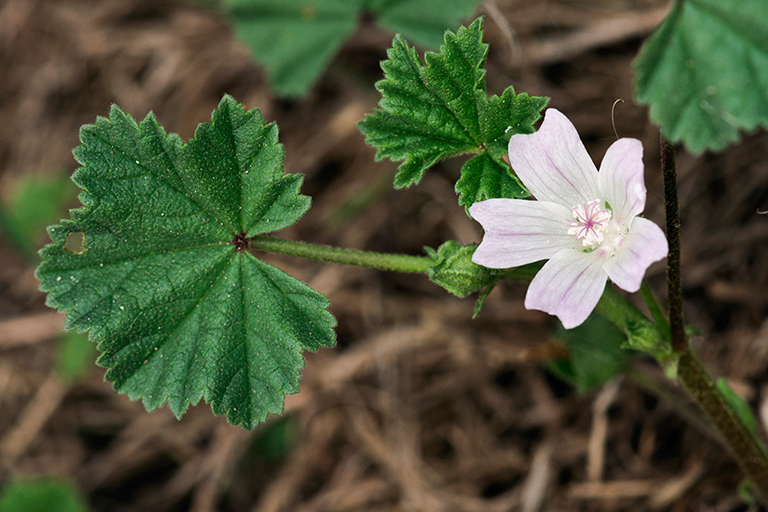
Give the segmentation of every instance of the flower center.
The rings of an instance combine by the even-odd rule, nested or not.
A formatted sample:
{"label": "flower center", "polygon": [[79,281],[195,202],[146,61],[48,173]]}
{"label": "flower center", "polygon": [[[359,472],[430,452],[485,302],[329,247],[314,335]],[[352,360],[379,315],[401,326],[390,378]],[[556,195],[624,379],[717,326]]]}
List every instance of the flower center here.
{"label": "flower center", "polygon": [[604,203],[597,199],[585,203],[572,208],[574,221],[569,220],[569,225],[568,234],[575,235],[577,240],[580,241],[585,249],[593,250],[603,243],[605,236],[605,232],[612,217],[611,211],[603,208]]}

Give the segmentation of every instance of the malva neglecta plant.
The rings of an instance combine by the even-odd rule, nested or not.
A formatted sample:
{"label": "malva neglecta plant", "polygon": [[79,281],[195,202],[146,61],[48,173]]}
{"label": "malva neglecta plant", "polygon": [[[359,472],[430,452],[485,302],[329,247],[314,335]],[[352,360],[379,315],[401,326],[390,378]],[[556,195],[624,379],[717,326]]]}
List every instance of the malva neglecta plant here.
{"label": "malva neglecta plant", "polygon": [[[623,347],[657,358],[669,377],[678,381],[711,420],[762,498],[768,497],[768,458],[747,407],[727,386],[717,385],[691,350],[682,313],[676,181],[672,146],[662,137],[662,170],[665,182],[666,236],[656,224],[640,216],[646,201],[642,147],[636,139],[619,139],[609,148],[598,171],[566,116],[554,109],[546,110],[540,128],[534,128],[549,100],[508,89],[498,96],[487,95],[484,65],[487,52],[480,20],[447,34],[439,53],[426,52],[424,60],[398,35],[383,65],[384,79],[375,85],[381,94],[380,107],[359,123],[359,129],[381,157],[402,162],[394,182],[397,189],[418,184],[427,170],[440,160],[468,154],[456,184],[459,205],[486,230],[479,247],[450,241],[422,256],[379,253],[286,240],[270,235],[298,221],[311,204],[300,192],[302,176],[284,173],[277,128],[227,95],[189,143],[165,132],[151,113],[139,124],[115,105],[109,116],[81,129],[81,145],[73,152],[81,166],[73,175],[83,207],[72,211],[70,219],[48,229],[53,242],[41,251],[42,261],[36,273],[50,305],[66,313],[66,328],[87,331],[101,353],[98,361],[117,391],[142,400],[149,411],[167,403],[177,417],[202,399],[231,422],[252,429],[271,413],[281,413],[285,395],[298,392],[303,351],[333,346],[335,321],[322,294],[253,255],[258,250],[335,263],[427,275],[433,282],[459,297],[480,291],[476,313],[490,290],[501,280],[530,282],[525,306],[555,314],[568,329],[597,320],[612,322],[623,336]],[[668,256],[668,308],[659,304],[643,277],[649,265]],[[626,291],[640,291],[650,313],[648,317],[608,282]],[[72,250],[67,240],[82,235],[82,247]],[[710,3],[691,0],[692,10]],[[640,84],[654,81],[639,75]]]}

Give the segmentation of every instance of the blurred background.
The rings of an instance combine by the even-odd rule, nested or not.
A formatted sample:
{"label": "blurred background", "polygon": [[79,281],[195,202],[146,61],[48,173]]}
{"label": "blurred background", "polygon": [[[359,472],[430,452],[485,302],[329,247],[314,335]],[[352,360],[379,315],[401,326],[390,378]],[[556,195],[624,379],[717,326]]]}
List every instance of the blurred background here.
{"label": "blurred background", "polygon": [[[277,236],[370,250],[418,254],[445,241],[479,242],[482,231],[457,204],[453,189],[462,161],[452,159],[427,172],[421,185],[397,192],[390,187],[397,164],[377,161],[355,126],[378,102],[375,84],[393,35],[366,13],[305,97],[281,99],[215,2],[127,0],[1,0],[0,5],[0,457],[0,511],[33,510],[8,497],[19,479],[46,477],[31,493],[53,495],[60,507],[47,510],[243,512],[312,511],[737,511],[758,510],[740,496],[741,471],[651,360],[635,359],[623,375],[593,390],[578,390],[557,376],[552,362],[570,355],[552,317],[523,309],[524,285],[508,283],[494,289],[477,319],[472,319],[474,300],[454,298],[424,278],[262,255],[326,295],[339,322],[337,348],[307,354],[301,393],[286,398],[286,412],[251,432],[229,425],[202,403],[177,421],[165,407],[149,414],[105,383],[92,346],[80,335],[62,334],[63,316],[47,308],[34,276],[38,249],[48,241],[44,229],[79,204],[70,176],[77,166],[71,154],[81,126],[108,112],[113,103],[140,120],[152,109],[164,127],[188,140],[227,92],[279,125],[287,172],[306,174],[303,192],[313,197],[313,207],[303,219]],[[511,84],[518,91],[546,97],[573,121],[596,162],[618,135],[644,141],[648,200],[645,216],[663,225],[657,130],[633,99],[631,63],[642,42],[670,9],[667,0],[488,0],[477,5],[489,44],[487,90],[495,95]],[[768,209],[768,136],[758,131],[721,154],[678,155],[686,319],[701,331],[693,340],[707,365],[757,410],[761,431],[768,420],[768,217],[758,213]],[[656,263],[647,274],[651,284],[664,295],[664,265]]]}

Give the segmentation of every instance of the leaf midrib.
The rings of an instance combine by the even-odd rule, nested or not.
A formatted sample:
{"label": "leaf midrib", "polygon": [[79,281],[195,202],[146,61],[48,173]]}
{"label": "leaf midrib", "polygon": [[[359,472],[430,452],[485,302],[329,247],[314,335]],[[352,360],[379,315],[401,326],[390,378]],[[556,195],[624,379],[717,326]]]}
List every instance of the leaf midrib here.
{"label": "leaf midrib", "polygon": [[439,100],[439,104],[455,121],[462,129],[470,140],[479,143],[472,135],[462,121],[458,117],[455,111],[449,108],[442,99],[436,94],[434,90],[425,79],[421,71],[427,68],[425,64],[422,64],[414,50],[402,39],[398,42],[402,44],[409,58],[407,59],[409,67],[415,74],[418,78],[424,89],[428,91],[432,97]]}

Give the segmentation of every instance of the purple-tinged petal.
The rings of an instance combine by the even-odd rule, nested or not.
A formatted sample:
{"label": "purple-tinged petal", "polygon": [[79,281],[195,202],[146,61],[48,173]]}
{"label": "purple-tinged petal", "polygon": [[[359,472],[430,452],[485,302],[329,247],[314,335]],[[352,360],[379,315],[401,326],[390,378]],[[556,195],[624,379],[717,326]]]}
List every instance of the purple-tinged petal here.
{"label": "purple-tinged petal", "polygon": [[526,294],[525,305],[527,309],[541,310],[558,317],[566,329],[574,328],[584,322],[594,309],[603,293],[607,278],[606,274],[602,267],[600,259],[595,257],[593,253],[586,253],[575,250],[564,250],[555,254],[542,268],[533,279]]}
{"label": "purple-tinged petal", "polygon": [[497,198],[474,203],[469,210],[470,215],[482,225],[485,231],[482,242],[472,257],[472,261],[480,265],[491,268],[510,268],[549,258],[562,249],[572,247],[574,243],[574,237],[567,234],[569,219],[571,212],[563,206],[554,203],[526,200]]}
{"label": "purple-tinged petal", "polygon": [[603,268],[613,282],[621,288],[629,292],[635,292],[639,289],[646,271],[651,264],[662,259],[667,256],[668,250],[667,240],[661,228],[648,219],[637,217],[632,221],[629,233],[615,256],[604,263]]}
{"label": "purple-tinged petal", "polygon": [[532,134],[518,134],[511,136],[509,144],[509,156],[512,167],[522,182],[536,199],[560,204],[570,208],[577,204],[583,204],[598,197],[597,170],[589,156],[573,124],[560,111],[550,108],[545,113],[544,119],[538,131]]}
{"label": "purple-tinged petal", "polygon": [[643,148],[640,140],[629,138],[622,138],[613,143],[608,149],[602,161],[598,177],[598,184],[601,196],[609,203],[614,212],[616,220],[621,224],[625,224],[644,210],[646,199],[646,189],[644,183],[644,165],[642,160]]}

